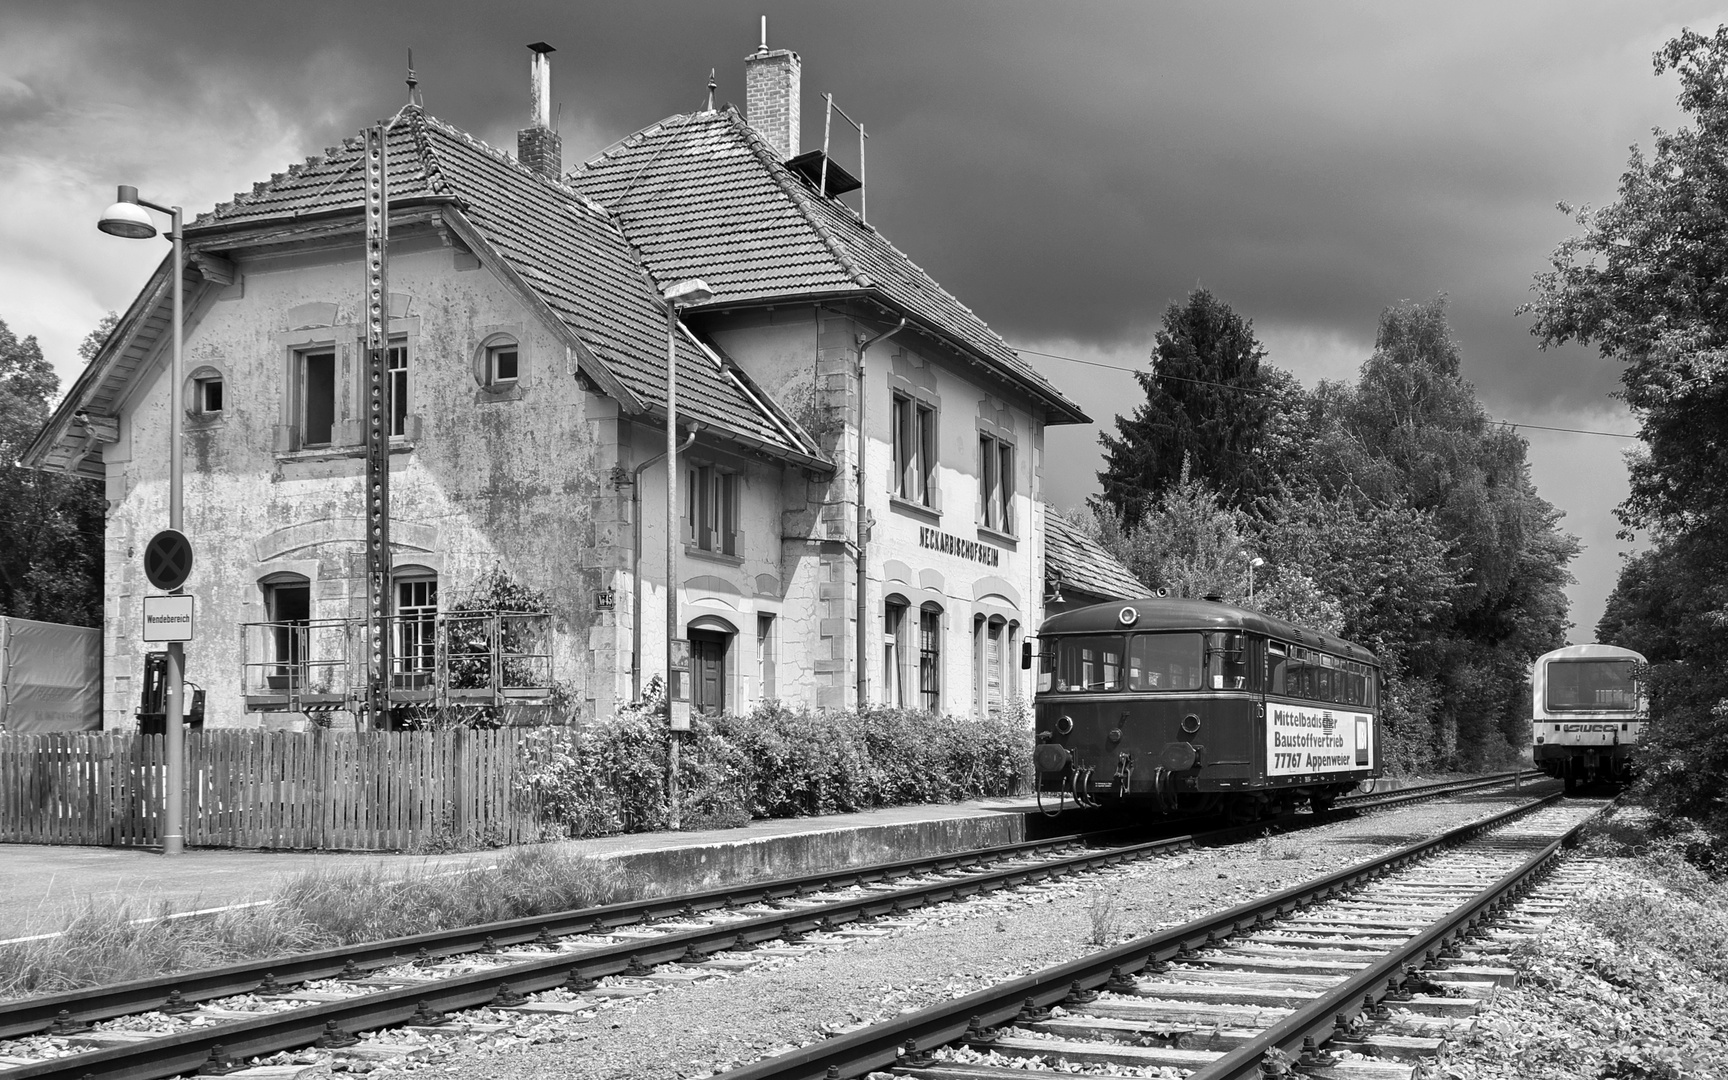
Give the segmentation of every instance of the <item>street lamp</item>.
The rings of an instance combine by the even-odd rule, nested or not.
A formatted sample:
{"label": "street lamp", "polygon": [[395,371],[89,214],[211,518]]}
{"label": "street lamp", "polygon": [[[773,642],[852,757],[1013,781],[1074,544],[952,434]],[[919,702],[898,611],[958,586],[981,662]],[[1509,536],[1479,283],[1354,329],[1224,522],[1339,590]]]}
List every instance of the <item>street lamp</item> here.
{"label": "street lamp", "polygon": [[1251,558],[1248,563],[1248,604],[1251,608],[1254,603],[1254,572],[1256,568],[1263,566],[1266,561],[1262,558],[1257,556]]}
{"label": "street lamp", "polygon": [[[150,239],[158,234],[147,208],[171,216],[172,267],[172,348],[169,375],[169,529],[183,533],[183,458],[181,446],[183,342],[183,276],[184,260],[182,207],[164,206],[141,199],[133,186],[119,185],[116,202],[105,211],[96,225],[101,232],[128,239]],[[165,747],[166,767],[163,834],[163,855],[179,855],[184,848],[183,811],[184,736],[182,728],[184,673],[184,646],[180,641],[167,642],[165,722]]]}
{"label": "street lamp", "polygon": [[[667,327],[667,346],[666,461],[668,475],[666,487],[666,609],[665,682],[669,728],[669,775],[668,779],[669,827],[674,830],[680,829],[679,767],[680,761],[679,719],[673,697],[673,681],[678,619],[677,576],[677,548],[681,539],[678,531],[676,377],[678,311],[683,308],[708,302],[714,297],[713,290],[701,279],[687,279],[668,287],[662,295],[666,305]],[[688,704],[682,721],[688,725]]]}

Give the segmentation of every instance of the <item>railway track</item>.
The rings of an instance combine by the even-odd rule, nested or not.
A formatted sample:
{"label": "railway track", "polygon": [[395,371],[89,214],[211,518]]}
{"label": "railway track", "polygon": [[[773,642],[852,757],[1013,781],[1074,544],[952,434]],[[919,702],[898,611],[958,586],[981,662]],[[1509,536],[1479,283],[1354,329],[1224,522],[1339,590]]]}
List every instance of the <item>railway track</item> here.
{"label": "railway track", "polygon": [[[644,975],[658,965],[736,965],[722,953],[790,942],[811,931],[864,926],[873,920],[959,898],[1179,851],[1201,843],[1224,843],[1259,835],[1257,825],[1095,849],[1078,849],[1086,837],[1068,837],[561,913],[0,1004],[0,1038],[46,1033],[75,1054],[43,1060],[0,1060],[0,1078],[121,1077],[142,1080],[227,1067],[227,1063],[318,1043],[342,1045],[360,1031],[407,1024],[433,1028],[450,1012],[482,1006],[532,1010],[524,995],[558,988],[594,994],[597,980],[614,975]],[[1337,811],[1360,811],[1506,784],[1511,775],[1342,800]],[[106,1022],[145,1013],[162,1014],[165,1031],[141,1034]],[[561,1003],[547,1012],[575,1011]]]}
{"label": "railway track", "polygon": [[1502,963],[1510,945],[1537,931],[1587,875],[1563,871],[1543,890],[1531,891],[1600,804],[1563,804],[1554,795],[1292,889],[843,1037],[723,1074],[718,1080],[807,1080],[854,1077],[885,1069],[914,1080],[1004,1080],[1025,1076],[1029,1058],[1045,1065],[1177,1068],[1194,1080],[1240,1080],[1303,1075],[1329,1080],[1413,1080],[1419,1060],[1436,1054],[1444,1037],[1464,1025],[1497,985],[1508,985],[1517,973]]}

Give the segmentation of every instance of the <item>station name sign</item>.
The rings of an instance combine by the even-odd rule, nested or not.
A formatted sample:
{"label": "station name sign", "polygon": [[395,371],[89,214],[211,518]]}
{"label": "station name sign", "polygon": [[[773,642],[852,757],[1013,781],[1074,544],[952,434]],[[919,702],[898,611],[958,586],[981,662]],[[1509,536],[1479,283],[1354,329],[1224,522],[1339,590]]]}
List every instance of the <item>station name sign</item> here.
{"label": "station name sign", "polygon": [[920,531],[920,547],[954,555],[990,566],[1000,566],[1000,550],[989,545],[957,537],[928,526],[921,526]]}

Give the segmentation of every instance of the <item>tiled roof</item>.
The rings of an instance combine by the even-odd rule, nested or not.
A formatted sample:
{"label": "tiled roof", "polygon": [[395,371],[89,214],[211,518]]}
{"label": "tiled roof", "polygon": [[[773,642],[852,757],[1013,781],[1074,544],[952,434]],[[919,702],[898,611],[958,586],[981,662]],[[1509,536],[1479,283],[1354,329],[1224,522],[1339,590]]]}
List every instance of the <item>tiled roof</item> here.
{"label": "tiled roof", "polygon": [[575,169],[566,179],[574,188],[608,208],[656,275],[667,281],[699,276],[717,291],[714,304],[822,294],[874,294],[1046,404],[1052,423],[1090,422],[1078,406],[1048,382],[969,309],[842,203],[822,196],[788,168],[733,108],[671,117],[633,135]]}
{"label": "tiled roof", "polygon": [[[418,200],[447,201],[550,308],[615,381],[654,412],[665,413],[665,313],[654,284],[612,216],[592,202],[522,166],[505,154],[410,106],[390,131],[387,150],[392,207]],[[364,175],[362,140],[355,138],[281,174],[201,216],[187,230],[191,242],[232,228],[360,210]],[[752,394],[748,380],[686,334],[678,336],[679,413],[755,444],[819,459],[818,447],[766,395]]]}
{"label": "tiled roof", "polygon": [[1046,576],[1064,589],[1080,592],[1104,601],[1113,600],[1151,598],[1155,593],[1135,578],[1131,571],[1107,552],[1098,542],[1052,511],[1045,516],[1045,554]]}

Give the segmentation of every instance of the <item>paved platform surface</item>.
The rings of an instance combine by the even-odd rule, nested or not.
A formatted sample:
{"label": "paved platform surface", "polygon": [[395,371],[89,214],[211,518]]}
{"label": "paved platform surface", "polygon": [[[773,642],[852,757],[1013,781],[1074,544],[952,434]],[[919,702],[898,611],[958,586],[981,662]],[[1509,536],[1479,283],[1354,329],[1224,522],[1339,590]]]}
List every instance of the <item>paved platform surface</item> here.
{"label": "paved platform surface", "polygon": [[[138,916],[219,907],[268,898],[283,882],[305,872],[377,866],[391,870],[424,867],[440,870],[495,863],[505,850],[443,855],[253,851],[197,848],[170,859],[153,850],[92,847],[0,844],[0,940],[58,930],[71,914],[89,903],[126,903]],[[715,885],[721,881],[792,875],[842,865],[1022,840],[1026,813],[1035,812],[1030,798],[890,808],[863,813],[758,821],[739,828],[675,833],[647,833],[555,842],[549,846],[576,854],[625,860],[672,892]]]}

